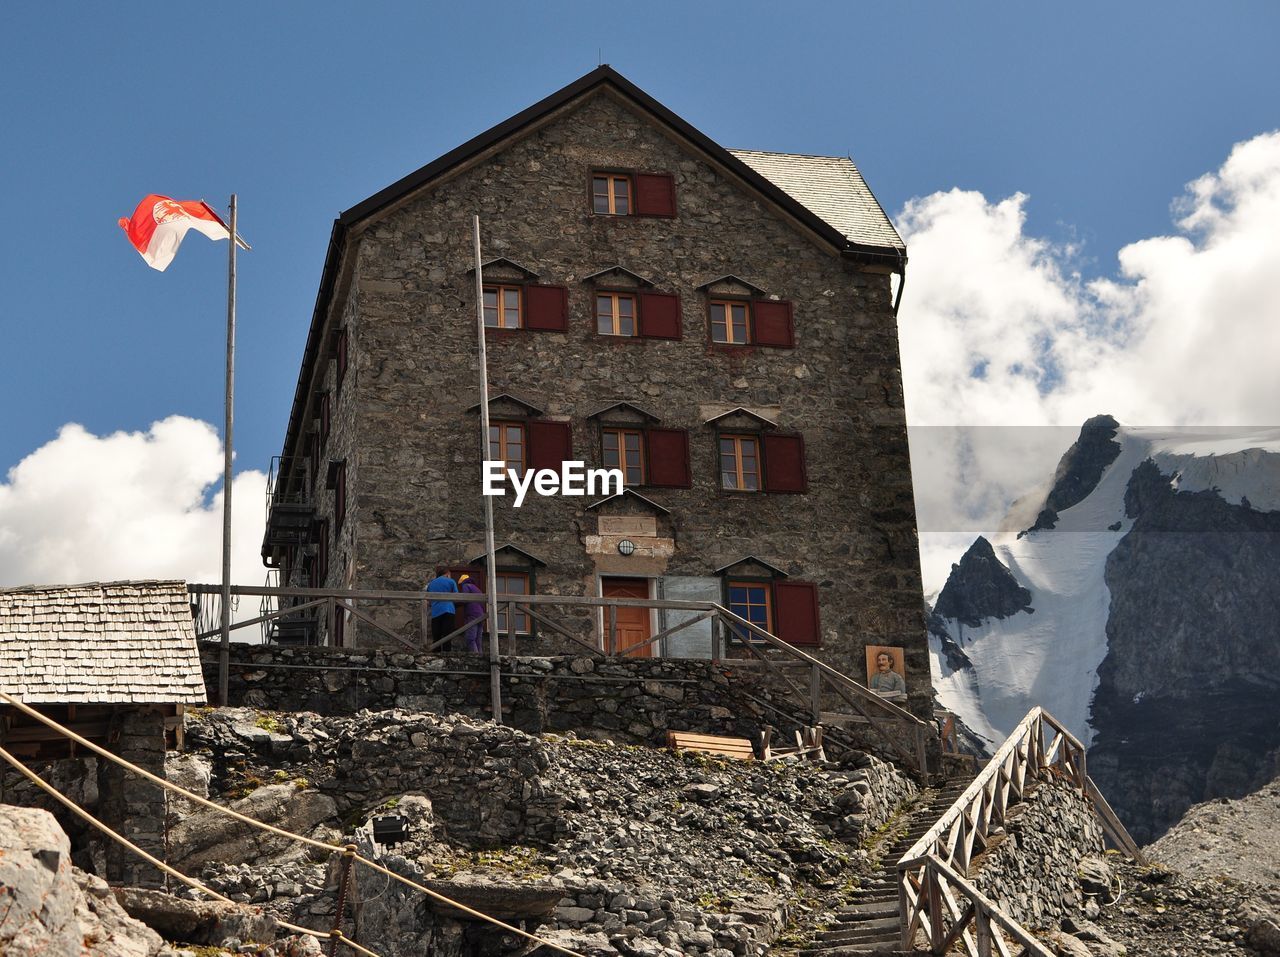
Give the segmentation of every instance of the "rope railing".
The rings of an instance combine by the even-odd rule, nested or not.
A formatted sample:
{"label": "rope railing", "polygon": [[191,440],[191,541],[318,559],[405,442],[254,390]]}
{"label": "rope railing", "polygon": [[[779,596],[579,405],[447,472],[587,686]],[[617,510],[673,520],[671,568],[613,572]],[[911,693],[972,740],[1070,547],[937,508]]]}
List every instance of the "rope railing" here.
{"label": "rope railing", "polygon": [[[98,755],[196,804],[203,806],[255,828],[319,849],[344,854],[349,854],[349,848],[307,837],[260,821],[204,798],[122,758],[92,742],[7,693],[0,690],[0,700]],[[572,957],[584,956],[555,942],[506,923],[395,872],[361,855],[352,853],[351,859],[456,910],[532,942]],[[187,883],[191,880],[148,855],[150,862]],[[5,751],[4,758],[21,769],[26,768]],[[304,933],[317,934],[313,929],[296,928]],[[146,855],[145,851],[130,844],[138,853]],[[342,942],[350,942],[339,933]]]}
{"label": "rope railing", "polygon": [[[987,900],[979,901],[973,888],[965,880],[974,861],[1002,831],[1010,808],[1022,801],[1042,781],[1053,777],[1067,782],[1085,798],[1112,841],[1141,863],[1141,852],[1086,773],[1085,746],[1045,709],[1035,707],[1026,715],[967,788],[898,862],[900,915],[903,949],[909,949],[917,931],[925,931],[933,954],[942,954],[959,941],[969,957],[989,957],[993,954],[1010,955],[995,927],[1008,932],[1024,947],[1023,953],[1050,956],[1022,927]],[[956,898],[955,890],[967,902],[963,907]]]}

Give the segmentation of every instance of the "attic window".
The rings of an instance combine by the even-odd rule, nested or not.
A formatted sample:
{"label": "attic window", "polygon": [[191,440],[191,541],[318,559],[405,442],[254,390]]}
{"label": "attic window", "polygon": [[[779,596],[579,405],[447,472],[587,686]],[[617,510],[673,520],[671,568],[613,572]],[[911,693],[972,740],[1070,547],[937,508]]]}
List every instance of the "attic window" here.
{"label": "attic window", "polygon": [[591,178],[592,209],[596,215],[674,218],[676,214],[674,178],[670,173],[657,173],[594,171]]}
{"label": "attic window", "polygon": [[625,216],[632,214],[631,199],[632,193],[630,177],[622,174],[602,173],[594,173],[592,183],[593,210],[596,214]]}

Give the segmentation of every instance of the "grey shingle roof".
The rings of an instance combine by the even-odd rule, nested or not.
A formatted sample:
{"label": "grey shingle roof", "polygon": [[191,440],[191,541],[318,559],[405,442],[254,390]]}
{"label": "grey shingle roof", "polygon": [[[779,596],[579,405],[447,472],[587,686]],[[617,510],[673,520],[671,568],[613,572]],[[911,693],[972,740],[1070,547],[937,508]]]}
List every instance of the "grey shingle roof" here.
{"label": "grey shingle roof", "polygon": [[824,221],[841,232],[849,241],[863,245],[905,250],[905,244],[850,158],[729,149],[731,154],[781,189]]}
{"label": "grey shingle roof", "polygon": [[206,698],[186,584],[181,581],[127,581],[66,586],[32,587],[0,590],[0,688],[29,704],[119,704],[158,703],[205,704]]}

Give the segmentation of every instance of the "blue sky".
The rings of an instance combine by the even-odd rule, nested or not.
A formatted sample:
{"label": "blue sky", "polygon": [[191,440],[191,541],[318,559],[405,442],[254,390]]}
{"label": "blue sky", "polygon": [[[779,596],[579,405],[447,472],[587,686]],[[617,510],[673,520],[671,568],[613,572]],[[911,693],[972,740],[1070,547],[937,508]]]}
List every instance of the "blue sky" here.
{"label": "blue sky", "polygon": [[1123,245],[1172,230],[1170,205],[1189,181],[1221,166],[1233,145],[1279,127],[1280,4],[1235,2],[1211,5],[1165,1],[1060,5],[1012,3],[495,3],[476,5],[415,3],[5,4],[0,15],[0,97],[4,126],[3,308],[7,360],[0,382],[0,476],[72,421],[96,435],[140,429],[173,413],[221,423],[225,247],[192,234],[164,275],[146,268],[116,225],[148,191],[224,205],[229,192],[240,194],[241,232],[256,248],[241,258],[237,449],[239,467],[263,468],[280,447],[331,222],[340,211],[606,61],[724,146],[852,155],[892,216],[910,200],[954,188],[976,191],[992,203],[1024,192],[1025,234],[1077,247],[1058,254],[1061,268],[1107,278]]}

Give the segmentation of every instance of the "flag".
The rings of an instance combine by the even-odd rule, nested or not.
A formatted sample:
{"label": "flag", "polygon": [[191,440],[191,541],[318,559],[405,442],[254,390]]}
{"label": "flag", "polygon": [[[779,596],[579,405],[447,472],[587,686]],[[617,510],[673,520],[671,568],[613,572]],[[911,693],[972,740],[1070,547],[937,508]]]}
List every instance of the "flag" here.
{"label": "flag", "polygon": [[156,270],[164,271],[173,259],[187,231],[194,228],[212,240],[229,239],[229,228],[204,201],[178,201],[152,193],[144,198],[129,219],[121,218],[118,224],[124,229],[129,240],[149,265]]}

